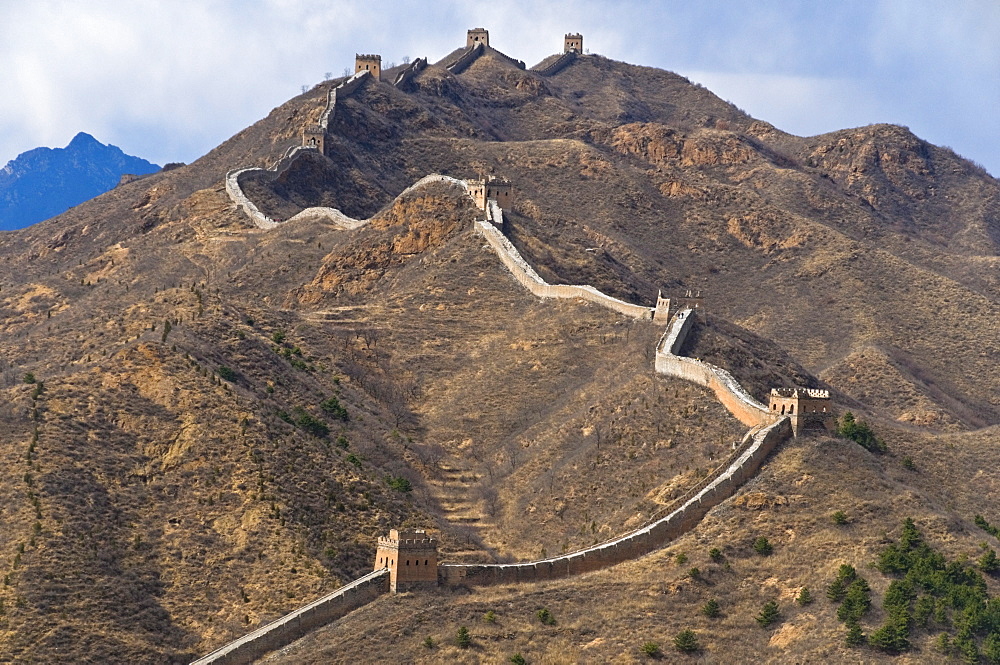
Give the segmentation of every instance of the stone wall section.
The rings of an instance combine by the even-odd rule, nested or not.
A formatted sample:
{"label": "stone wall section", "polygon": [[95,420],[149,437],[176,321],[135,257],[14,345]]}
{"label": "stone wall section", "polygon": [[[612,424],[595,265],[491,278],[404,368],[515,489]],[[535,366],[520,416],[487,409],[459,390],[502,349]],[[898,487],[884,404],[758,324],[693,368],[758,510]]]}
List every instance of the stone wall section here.
{"label": "stone wall section", "polygon": [[536,73],[542,76],[551,76],[560,71],[576,59],[577,55],[576,51],[569,51],[564,53],[555,61],[553,63],[542,69],[531,69]]}
{"label": "stone wall section", "polygon": [[757,432],[730,460],[729,464],[681,498],[681,505],[666,516],[619,538],[563,556],[536,561],[513,564],[443,564],[438,566],[439,582],[448,585],[481,585],[534,582],[580,574],[608,567],[652,552],[693,528],[710,509],[732,495],[742,484],[755,475],[764,460],[775,447],[791,435],[790,423],[786,417]]}
{"label": "stone wall section", "polygon": [[192,665],[247,665],[259,659],[267,653],[283,647],[321,626],[325,625],[370,602],[389,591],[389,570],[384,568],[372,572],[311,603],[257,629],[193,662]]}
{"label": "stone wall section", "polygon": [[327,105],[322,115],[318,124],[326,131],[328,131],[329,125],[335,114],[337,100],[353,94],[357,89],[366,79],[371,74],[366,69],[356,73],[337,86],[331,89],[328,95]]}
{"label": "stone wall section", "polygon": [[416,75],[426,67],[427,63],[427,58],[418,58],[413,61],[396,76],[393,85],[398,88],[402,88],[408,84]]}
{"label": "stone wall section", "polygon": [[501,59],[518,68],[522,70],[526,70],[526,66],[525,62],[516,59],[503,53],[492,47],[488,47],[492,53]]}
{"label": "stone wall section", "polygon": [[[279,224],[261,212],[257,207],[243,192],[239,180],[243,174],[254,171],[271,171],[278,175],[286,171],[302,151],[316,151],[313,147],[299,145],[288,148],[283,156],[269,169],[249,168],[233,170],[227,173],[225,181],[226,192],[235,205],[243,210],[256,227],[267,230],[275,227]],[[327,105],[321,117],[319,125],[326,131],[335,111],[337,100],[353,93],[370,75],[367,71],[361,71],[329,91]]]}
{"label": "stone wall section", "polygon": [[[356,219],[348,216],[338,209],[326,207],[311,207],[301,211],[289,219],[286,223],[297,221],[321,221],[345,230],[355,230],[369,223],[371,219]],[[422,178],[404,190],[394,199],[393,203],[401,197],[432,182],[442,182],[454,185],[466,189],[466,181],[439,174],[432,174]]]}
{"label": "stone wall section", "polygon": [[490,211],[490,221],[476,221],[475,230],[486,239],[488,243],[518,282],[535,295],[542,298],[580,298],[608,308],[635,319],[651,320],[653,310],[649,307],[629,303],[610,297],[590,285],[552,285],[543,280],[527,263],[521,256],[518,251],[494,224],[502,224],[502,214],[497,206],[494,211],[495,202],[491,202]]}
{"label": "stone wall section", "polygon": [[454,74],[459,74],[466,69],[485,52],[485,45],[481,42],[477,42],[468,48],[460,57],[450,64],[446,66],[446,69]]}
{"label": "stone wall section", "polygon": [[728,371],[706,362],[677,355],[694,321],[694,311],[686,308],[676,315],[657,347],[655,361],[655,372],[684,379],[713,390],[717,398],[735,417],[748,426],[764,426],[776,422],[780,417],[750,395]]}

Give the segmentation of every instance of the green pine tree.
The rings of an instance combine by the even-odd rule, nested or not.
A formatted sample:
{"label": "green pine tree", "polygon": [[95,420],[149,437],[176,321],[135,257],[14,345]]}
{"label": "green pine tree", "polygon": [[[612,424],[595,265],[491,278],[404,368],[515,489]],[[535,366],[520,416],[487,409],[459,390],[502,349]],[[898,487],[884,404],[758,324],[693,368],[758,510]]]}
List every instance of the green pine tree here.
{"label": "green pine tree", "polygon": [[472,639],[466,626],[461,626],[457,631],[455,643],[459,648],[466,649],[470,647],[472,643]]}
{"label": "green pine tree", "polygon": [[686,653],[691,653],[700,650],[700,646],[698,642],[697,635],[694,631],[687,629],[677,634],[674,638],[674,645],[677,650]]}
{"label": "green pine tree", "polygon": [[773,601],[770,601],[763,606],[760,613],[755,618],[759,625],[766,628],[778,621],[780,617],[780,612],[777,603]]}

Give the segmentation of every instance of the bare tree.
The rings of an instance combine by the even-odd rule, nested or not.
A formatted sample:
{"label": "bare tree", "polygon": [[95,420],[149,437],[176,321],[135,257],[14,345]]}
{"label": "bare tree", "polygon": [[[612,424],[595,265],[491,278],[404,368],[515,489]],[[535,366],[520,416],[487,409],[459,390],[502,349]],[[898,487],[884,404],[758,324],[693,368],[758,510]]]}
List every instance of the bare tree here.
{"label": "bare tree", "polygon": [[342,73],[343,77],[348,77],[352,75],[352,72],[350,67],[345,67]]}
{"label": "bare tree", "polygon": [[477,463],[487,474],[491,482],[495,480],[495,459],[480,447],[473,445],[469,447],[469,453]]}
{"label": "bare tree", "polygon": [[442,445],[435,442],[425,444],[419,448],[418,452],[426,464],[437,470],[446,455],[446,451]]}
{"label": "bare tree", "polygon": [[303,84],[301,87],[301,91],[303,94],[307,92],[309,89],[309,85],[307,84]]}
{"label": "bare tree", "polygon": [[522,456],[523,449],[518,441],[511,441],[505,448],[506,460],[510,467],[510,472],[516,470],[518,463]]}
{"label": "bare tree", "polygon": [[500,496],[497,490],[490,485],[484,484],[480,484],[477,490],[477,495],[482,503],[484,512],[489,516],[494,518],[499,514],[501,506]]}
{"label": "bare tree", "polygon": [[410,56],[406,55],[405,54],[402,58],[402,63],[404,64],[408,64],[412,61],[411,60]]}
{"label": "bare tree", "polygon": [[333,77],[333,72],[325,72],[324,75],[324,80],[331,80]]}

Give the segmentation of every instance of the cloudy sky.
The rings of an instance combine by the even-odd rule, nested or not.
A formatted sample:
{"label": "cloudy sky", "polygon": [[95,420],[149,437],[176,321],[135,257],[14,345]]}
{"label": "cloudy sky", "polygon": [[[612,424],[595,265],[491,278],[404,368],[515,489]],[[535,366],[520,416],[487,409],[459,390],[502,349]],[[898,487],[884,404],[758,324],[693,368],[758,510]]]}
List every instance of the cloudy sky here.
{"label": "cloudy sky", "polygon": [[463,44],[467,27],[487,26],[493,46],[531,65],[560,50],[563,33],[582,31],[587,49],[612,58],[675,71],[704,85],[751,114],[794,134],[807,135],[878,122],[902,123],[927,140],[949,146],[1000,176],[1000,0],[568,0],[547,2],[512,0],[438,0],[386,2],[321,0],[0,0],[0,165],[31,147],[64,147],[79,130],[157,163],[193,160],[328,73],[340,75],[358,52],[380,52],[384,63],[425,55],[434,61]]}

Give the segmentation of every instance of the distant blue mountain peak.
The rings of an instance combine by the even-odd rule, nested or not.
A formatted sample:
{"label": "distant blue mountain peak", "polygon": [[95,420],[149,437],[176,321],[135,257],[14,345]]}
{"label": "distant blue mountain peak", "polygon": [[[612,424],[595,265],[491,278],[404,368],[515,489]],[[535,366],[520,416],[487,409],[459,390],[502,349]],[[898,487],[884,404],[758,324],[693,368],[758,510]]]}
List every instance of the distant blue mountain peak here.
{"label": "distant blue mountain peak", "polygon": [[140,158],[127,155],[117,146],[103,144],[87,132],[78,132],[65,148],[35,148],[19,155],[0,170],[0,231],[22,228],[57,215],[115,187],[123,174],[143,175],[160,171],[159,166]]}

